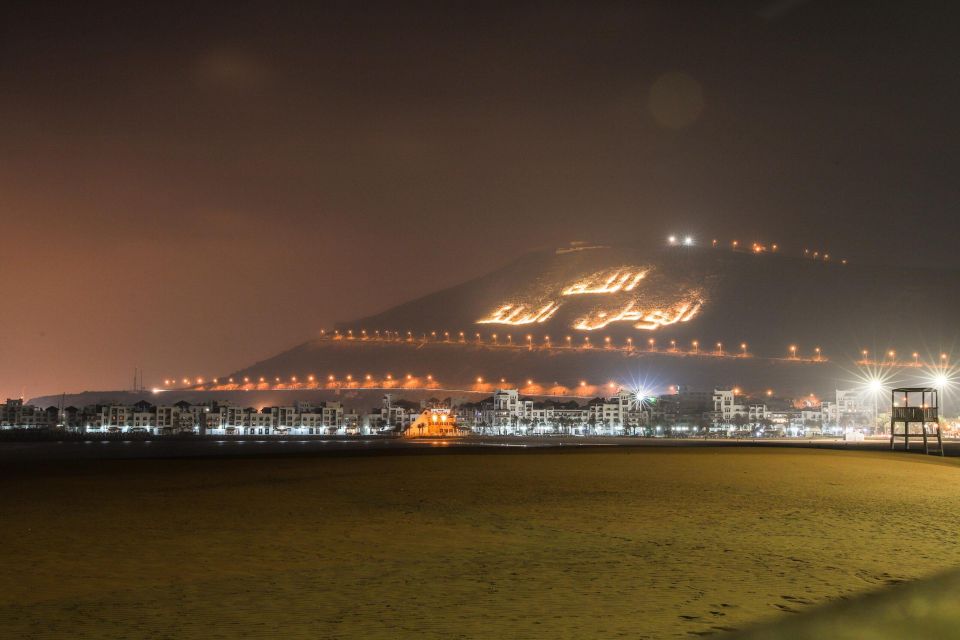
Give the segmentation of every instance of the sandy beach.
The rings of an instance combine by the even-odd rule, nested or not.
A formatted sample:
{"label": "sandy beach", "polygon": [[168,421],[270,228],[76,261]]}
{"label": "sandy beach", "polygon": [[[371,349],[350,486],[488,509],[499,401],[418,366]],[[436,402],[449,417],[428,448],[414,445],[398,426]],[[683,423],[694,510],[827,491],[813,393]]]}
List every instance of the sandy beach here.
{"label": "sandy beach", "polygon": [[100,460],[13,465],[4,476],[0,505],[4,524],[0,531],[0,636],[12,638],[234,638],[310,638],[681,637],[722,632],[806,610],[812,606],[929,575],[959,564],[960,496],[955,492],[960,473],[956,460],[866,452],[777,449],[641,448],[429,455],[271,457],[234,459]]}

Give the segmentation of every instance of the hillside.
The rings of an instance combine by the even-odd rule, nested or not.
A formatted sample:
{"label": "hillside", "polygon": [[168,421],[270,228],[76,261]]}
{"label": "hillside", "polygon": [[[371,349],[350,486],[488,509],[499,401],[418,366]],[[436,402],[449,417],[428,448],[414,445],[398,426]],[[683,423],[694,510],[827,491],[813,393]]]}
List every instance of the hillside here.
{"label": "hillside", "polygon": [[[338,324],[335,331],[230,375],[235,381],[315,376],[432,374],[448,388],[468,388],[480,377],[490,382],[503,377],[514,383],[528,378],[573,387],[583,378],[595,383],[641,379],[700,385],[739,384],[758,389],[775,385],[790,393],[826,392],[853,379],[862,348],[876,357],[896,349],[896,360],[911,361],[914,350],[930,363],[957,342],[958,280],[956,272],[822,262],[782,255],[677,246],[652,251],[627,247],[532,252],[489,274],[367,317]],[[903,367],[901,378],[916,381],[918,371]],[[750,357],[728,357],[743,352]]]}

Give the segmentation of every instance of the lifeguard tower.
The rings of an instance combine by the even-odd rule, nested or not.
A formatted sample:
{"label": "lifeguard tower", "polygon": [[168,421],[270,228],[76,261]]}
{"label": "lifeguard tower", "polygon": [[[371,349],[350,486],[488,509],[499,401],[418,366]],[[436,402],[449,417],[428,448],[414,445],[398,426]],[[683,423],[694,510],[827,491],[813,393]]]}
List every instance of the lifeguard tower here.
{"label": "lifeguard tower", "polygon": [[[944,455],[943,444],[938,413],[938,392],[935,388],[923,387],[899,388],[892,390],[891,427],[890,446],[893,451],[896,447],[896,439],[902,437],[905,451],[909,450],[911,438],[922,438],[925,453],[930,454],[929,438],[935,435],[940,456]],[[901,422],[904,430],[898,434],[896,428]],[[911,431],[911,425],[919,425],[919,430]]]}

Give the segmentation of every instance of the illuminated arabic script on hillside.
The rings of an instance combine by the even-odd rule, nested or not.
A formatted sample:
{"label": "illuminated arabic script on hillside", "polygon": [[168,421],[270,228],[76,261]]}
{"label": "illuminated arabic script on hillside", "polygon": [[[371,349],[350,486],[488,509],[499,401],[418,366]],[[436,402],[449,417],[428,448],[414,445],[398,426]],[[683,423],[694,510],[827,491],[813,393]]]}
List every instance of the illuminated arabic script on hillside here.
{"label": "illuminated arabic script on hillside", "polygon": [[664,278],[652,285],[647,278],[654,267],[624,266],[595,272],[564,286],[558,286],[547,291],[545,296],[532,301],[517,300],[501,304],[487,316],[478,320],[477,324],[496,324],[513,326],[543,323],[554,317],[565,301],[585,302],[596,297],[598,305],[575,320],[571,328],[582,331],[591,331],[603,328],[615,323],[631,323],[635,329],[653,331],[665,326],[688,322],[698,314],[704,302],[702,291],[698,288],[679,285]]}

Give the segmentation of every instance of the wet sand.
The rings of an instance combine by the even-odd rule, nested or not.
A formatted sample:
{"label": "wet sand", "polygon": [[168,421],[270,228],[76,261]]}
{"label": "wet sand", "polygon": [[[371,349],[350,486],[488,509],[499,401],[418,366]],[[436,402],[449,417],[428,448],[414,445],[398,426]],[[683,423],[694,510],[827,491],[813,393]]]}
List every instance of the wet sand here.
{"label": "wet sand", "polygon": [[0,544],[0,637],[313,638],[683,637],[740,628],[846,596],[929,575],[959,563],[960,498],[956,491],[960,471],[955,460],[879,453],[789,449],[629,448],[400,455],[78,461],[11,465],[2,478]]}

